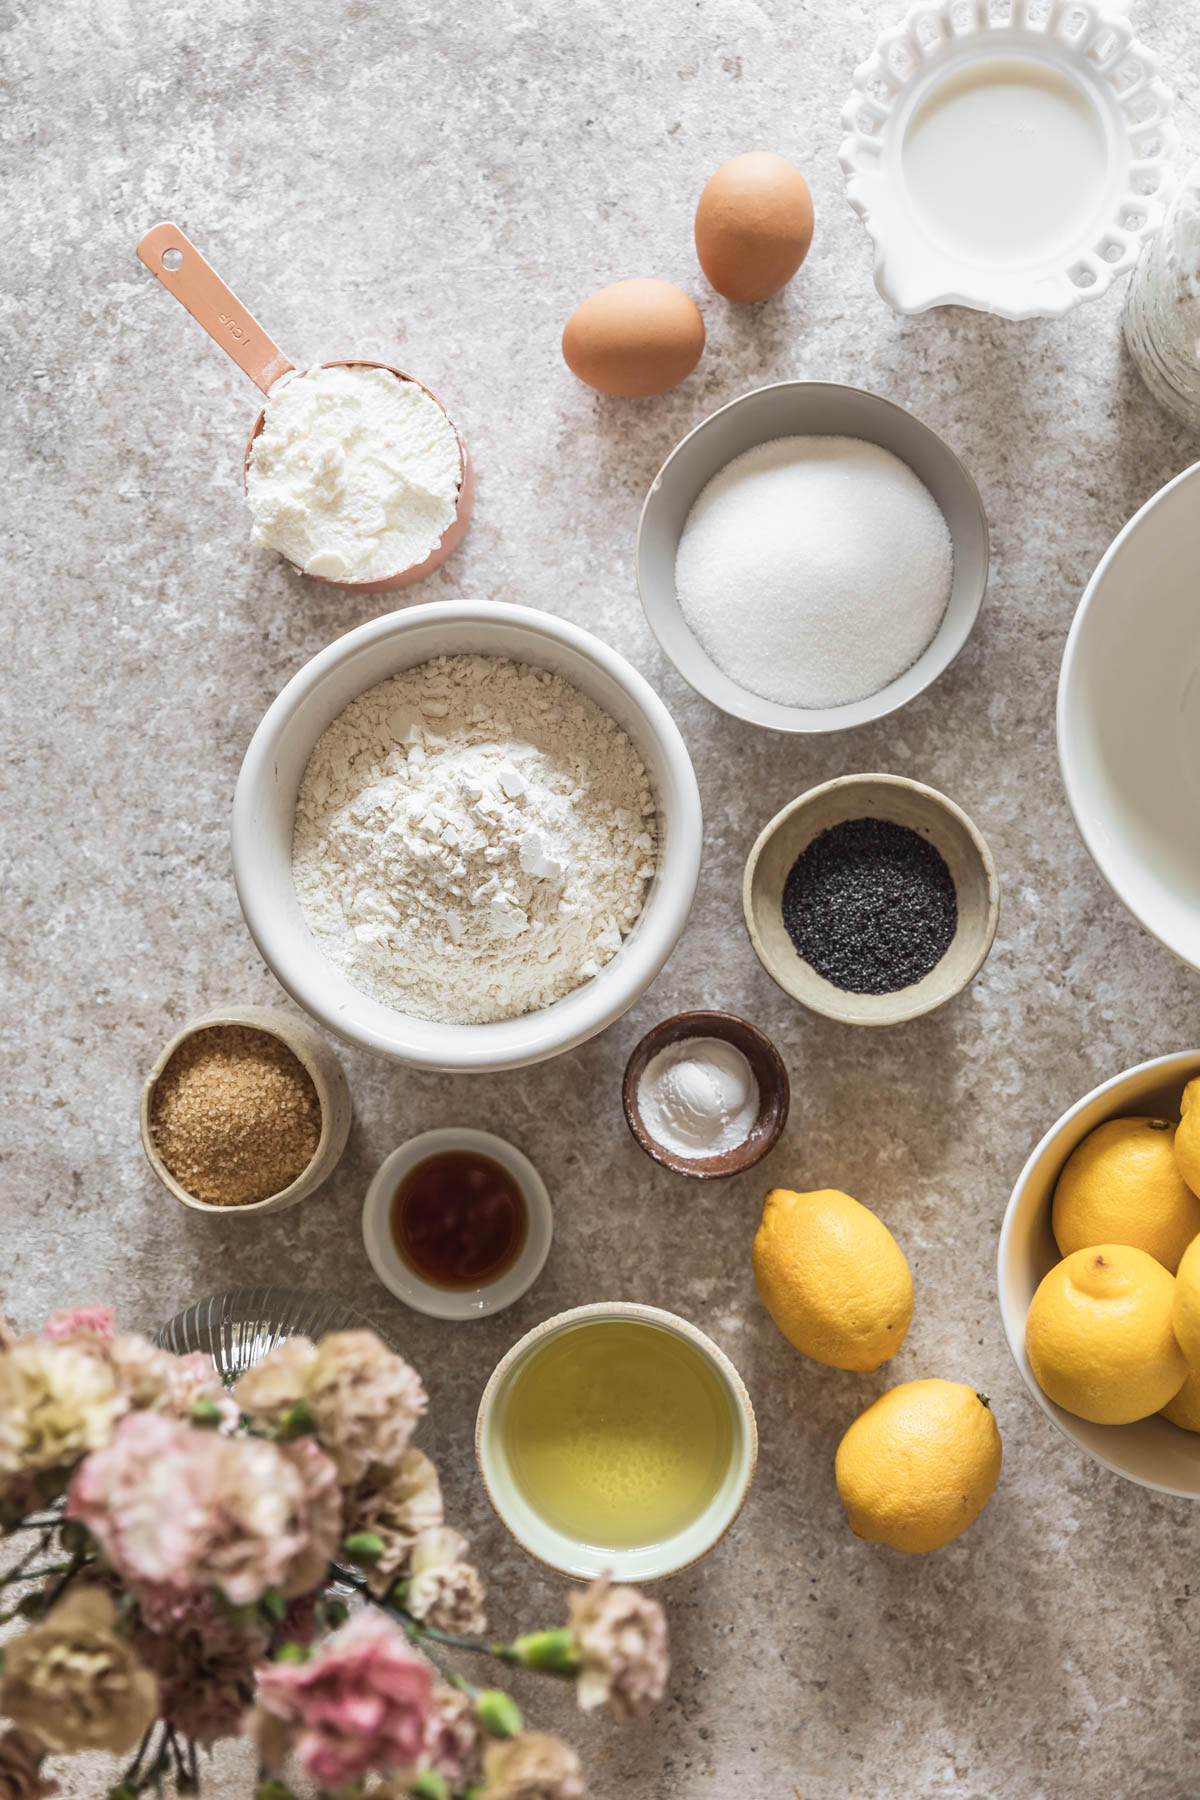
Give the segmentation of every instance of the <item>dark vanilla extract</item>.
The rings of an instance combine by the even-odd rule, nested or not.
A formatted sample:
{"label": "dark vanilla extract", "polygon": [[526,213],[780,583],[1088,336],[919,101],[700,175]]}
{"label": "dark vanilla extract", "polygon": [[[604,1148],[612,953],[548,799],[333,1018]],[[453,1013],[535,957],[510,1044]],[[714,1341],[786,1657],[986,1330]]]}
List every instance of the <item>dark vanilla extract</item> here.
{"label": "dark vanilla extract", "polygon": [[445,1289],[468,1289],[490,1284],[511,1268],[524,1248],[528,1223],[526,1200],[518,1183],[506,1169],[488,1157],[469,1151],[448,1151],[425,1158],[405,1175],[394,1195],[390,1215],[391,1233],[399,1256],[426,1282]]}

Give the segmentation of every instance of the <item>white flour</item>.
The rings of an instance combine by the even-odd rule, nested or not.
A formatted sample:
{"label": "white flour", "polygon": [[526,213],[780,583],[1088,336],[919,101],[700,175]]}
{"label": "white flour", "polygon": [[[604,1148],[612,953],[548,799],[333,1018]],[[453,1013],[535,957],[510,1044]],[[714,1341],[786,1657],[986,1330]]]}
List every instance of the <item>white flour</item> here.
{"label": "white flour", "polygon": [[380,580],[425,561],[454,519],[462,471],[460,446],[451,423],[436,402],[418,385],[375,366],[328,366],[283,378],[269,393],[263,430],[253,442],[246,491],[254,519],[253,541],[278,550],[309,574],[335,579]]}
{"label": "white flour", "polygon": [[355,699],[318,741],[300,785],[292,860],[297,897],[318,946],[355,986],[398,1010],[436,1021],[475,1024],[509,1019],[545,1007],[588,980],[615,955],[639,915],[656,863],[655,805],[644,768],[629,738],[597,705],[560,677],[501,657],[445,656],[389,679]]}

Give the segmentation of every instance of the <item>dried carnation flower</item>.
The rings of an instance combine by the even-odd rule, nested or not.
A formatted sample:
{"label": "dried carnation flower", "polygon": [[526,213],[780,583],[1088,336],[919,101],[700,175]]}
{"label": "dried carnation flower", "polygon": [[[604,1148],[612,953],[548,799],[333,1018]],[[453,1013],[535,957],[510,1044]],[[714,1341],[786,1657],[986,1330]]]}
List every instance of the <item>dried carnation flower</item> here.
{"label": "dried carnation flower", "polygon": [[116,1315],[110,1308],[94,1305],[56,1311],[47,1319],[41,1335],[45,1341],[55,1342],[80,1338],[111,1342],[116,1334]]}
{"label": "dried carnation flower", "polygon": [[628,1586],[614,1586],[608,1574],[599,1577],[583,1592],[573,1592],[568,1596],[569,1625],[580,1664],[576,1693],[581,1707],[588,1712],[606,1704],[615,1718],[625,1721],[645,1714],[663,1697],[669,1670],[668,1640],[665,1614],[660,1604]]}
{"label": "dried carnation flower", "polygon": [[440,1681],[435,1683],[432,1696],[432,1709],[426,1732],[423,1762],[444,1778],[453,1793],[482,1782],[484,1739],[473,1702],[467,1695]]}
{"label": "dried carnation flower", "polygon": [[0,1800],[46,1800],[60,1792],[57,1784],[43,1778],[40,1771],[45,1751],[44,1745],[25,1731],[13,1728],[0,1736]]}
{"label": "dried carnation flower", "polygon": [[409,1562],[410,1573],[404,1605],[414,1617],[442,1630],[464,1635],[479,1635],[487,1629],[483,1607],[485,1589],[478,1572],[465,1559],[467,1543],[460,1533],[447,1525],[420,1532],[413,1546]]}
{"label": "dried carnation flower", "polygon": [[207,1636],[175,1626],[165,1636],[141,1626],[133,1632],[132,1642],[141,1661],[157,1678],[159,1713],[163,1720],[205,1748],[222,1739],[239,1736],[254,1690],[254,1662],[265,1652],[266,1640],[261,1634],[247,1633],[241,1641],[231,1631],[222,1648],[217,1633]]}
{"label": "dried carnation flower", "polygon": [[234,1387],[234,1395],[241,1410],[262,1427],[273,1426],[304,1397],[308,1380],[317,1357],[317,1348],[307,1337],[295,1336],[278,1343],[256,1364],[241,1376]]}
{"label": "dried carnation flower", "polygon": [[204,1655],[221,1660],[234,1657],[253,1664],[266,1655],[269,1645],[269,1634],[253,1611],[231,1609],[218,1604],[213,1587],[179,1588],[132,1583],[129,1589],[137,1604],[139,1622],[150,1635],[194,1637]]}
{"label": "dried carnation flower", "polygon": [[275,1768],[293,1750],[305,1771],[322,1789],[336,1791],[372,1770],[415,1769],[423,1750],[432,1710],[433,1671],[429,1662],[411,1647],[399,1625],[376,1610],[364,1609],[326,1639],[309,1661],[270,1663],[256,1670],[258,1705],[250,1726],[264,1761]]}
{"label": "dried carnation flower", "polygon": [[215,1584],[234,1605],[249,1605],[274,1586],[286,1599],[318,1584],[341,1537],[341,1500],[333,1467],[314,1443],[280,1446],[261,1439],[223,1437],[156,1413],[142,1412],[123,1421],[111,1446],[89,1457],[77,1471],[69,1491],[67,1511],[93,1534],[118,1572],[131,1582],[190,1589]]}
{"label": "dried carnation flower", "polygon": [[490,1744],[485,1754],[485,1783],[481,1800],[583,1800],[585,1786],[578,1757],[573,1749],[561,1740],[547,1734],[531,1732],[523,1733],[508,1741]]}
{"label": "dried carnation flower", "polygon": [[305,1339],[291,1339],[273,1349],[257,1367],[243,1375],[233,1391],[240,1407],[260,1426],[273,1426],[291,1409],[304,1402],[318,1441],[335,1462],[343,1485],[357,1484],[374,1466],[393,1467],[404,1453],[427,1402],[421,1380],[409,1364],[389,1350],[372,1330],[357,1330],[329,1334],[315,1348]]}
{"label": "dried carnation flower", "polygon": [[136,1334],[120,1334],[113,1342],[109,1351],[119,1382],[129,1396],[133,1409],[158,1411],[172,1417],[187,1419],[196,1401],[210,1401],[217,1409],[220,1424],[230,1428],[238,1422],[239,1410],[208,1356],[198,1351],[180,1357],[161,1349]]}
{"label": "dried carnation flower", "polygon": [[32,1733],[49,1751],[67,1754],[94,1748],[119,1754],[132,1750],[157,1715],[157,1689],[154,1677],[142,1666],[129,1642],[115,1633],[116,1609],[110,1595],[95,1586],[73,1587],[44,1620],[8,1644],[0,1687],[0,1711],[19,1727]]}
{"label": "dried carnation flower", "polygon": [[375,1470],[346,1495],[346,1528],[349,1533],[369,1532],[377,1536],[384,1546],[383,1553],[364,1574],[371,1589],[380,1599],[387,1595],[397,1578],[407,1570],[412,1549],[419,1534],[443,1524],[443,1501],[436,1467],[421,1451],[409,1448],[392,1468]]}
{"label": "dried carnation flower", "polygon": [[35,1339],[21,1340],[0,1356],[0,1476],[19,1479],[42,1472],[72,1467],[87,1453],[108,1444],[129,1403],[108,1361],[77,1342],[51,1343]]}

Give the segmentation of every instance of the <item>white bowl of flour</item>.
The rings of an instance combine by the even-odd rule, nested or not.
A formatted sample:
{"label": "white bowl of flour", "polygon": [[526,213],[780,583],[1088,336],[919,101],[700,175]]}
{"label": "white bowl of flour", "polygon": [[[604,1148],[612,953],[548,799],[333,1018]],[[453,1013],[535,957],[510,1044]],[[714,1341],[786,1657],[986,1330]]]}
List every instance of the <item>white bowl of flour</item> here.
{"label": "white bowl of flour", "polygon": [[565,1051],[600,1032],[637,1000],[664,964],[687,922],[699,870],[702,830],[699,792],[685,744],[662,702],[625,660],[581,628],[517,605],[438,603],[375,619],[327,647],[291,680],[267,712],[247,751],[234,798],[234,876],[247,924],[266,962],[296,1001],[341,1038],[401,1062],[448,1072],[518,1068]]}
{"label": "white bowl of flour", "polygon": [[637,575],[646,618],[664,650],[691,686],[724,711],[753,724],[791,733],[827,732],[865,724],[904,705],[945,670],[967,641],[982,602],[988,571],[988,527],[978,492],[963,465],[938,435],[901,407],[866,391],[831,383],[784,382],[748,392],[711,415],[679,443],[656,476],[643,507],[637,540]]}

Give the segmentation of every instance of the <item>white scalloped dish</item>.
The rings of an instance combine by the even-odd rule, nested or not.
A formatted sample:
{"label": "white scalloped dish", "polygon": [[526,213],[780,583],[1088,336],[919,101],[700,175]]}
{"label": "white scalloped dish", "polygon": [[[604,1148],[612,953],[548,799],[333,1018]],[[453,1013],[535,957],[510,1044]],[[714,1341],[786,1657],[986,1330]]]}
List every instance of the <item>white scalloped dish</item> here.
{"label": "white scalloped dish", "polygon": [[875,243],[875,286],[895,311],[911,315],[939,305],[962,305],[1012,319],[1061,315],[1082,301],[1097,297],[1136,262],[1142,245],[1161,223],[1168,157],[1174,142],[1168,94],[1154,57],[1138,43],[1124,15],[1102,0],[920,0],[858,69],[841,119],[846,135],[838,152],[850,201]]}

